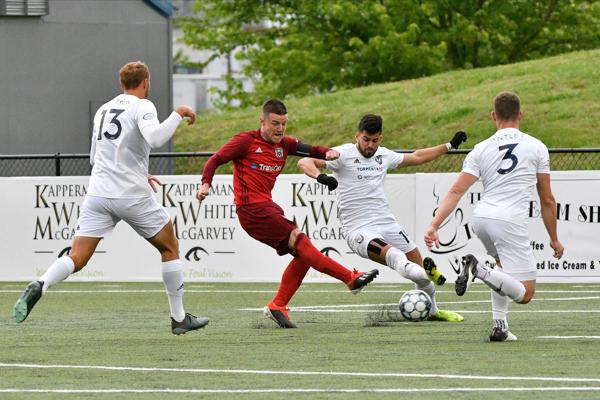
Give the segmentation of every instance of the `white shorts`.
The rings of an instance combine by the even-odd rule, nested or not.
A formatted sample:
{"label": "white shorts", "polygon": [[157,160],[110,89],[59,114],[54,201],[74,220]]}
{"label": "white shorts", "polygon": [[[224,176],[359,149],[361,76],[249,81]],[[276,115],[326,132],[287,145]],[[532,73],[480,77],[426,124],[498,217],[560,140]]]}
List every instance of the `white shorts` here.
{"label": "white shorts", "polygon": [[473,230],[483,244],[488,254],[496,260],[500,262],[504,272],[521,281],[536,279],[536,264],[530,244],[529,235],[527,227],[501,220],[479,217],[474,217],[471,224]]}
{"label": "white shorts", "polygon": [[375,225],[363,228],[356,229],[348,233],[347,238],[347,243],[352,250],[363,258],[369,258],[367,250],[369,243],[374,239],[378,238],[398,249],[405,253],[412,251],[418,246],[408,237],[402,228],[397,222],[383,225]]}
{"label": "white shorts", "polygon": [[120,199],[115,199],[92,196],[86,196],[82,205],[76,231],[75,236],[96,237],[104,237],[111,234],[117,223],[122,220],[129,224],[138,234],[144,238],[148,239],[153,237],[168,223],[170,219],[166,210],[152,197]]}

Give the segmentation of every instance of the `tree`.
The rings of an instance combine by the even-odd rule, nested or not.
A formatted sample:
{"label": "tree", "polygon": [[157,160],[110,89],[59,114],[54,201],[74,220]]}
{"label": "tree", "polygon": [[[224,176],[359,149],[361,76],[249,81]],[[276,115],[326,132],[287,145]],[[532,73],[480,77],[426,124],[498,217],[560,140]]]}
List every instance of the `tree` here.
{"label": "tree", "polygon": [[321,0],[200,0],[193,7],[202,17],[198,19],[189,17],[180,19],[185,43],[198,49],[212,51],[215,57],[237,51],[235,56],[248,62],[242,73],[254,80],[254,93],[244,93],[240,83],[228,76],[228,89],[220,93],[224,98],[241,100],[242,105],[257,104],[269,97],[287,98],[377,83],[421,77],[452,69],[481,67],[532,59],[578,49],[594,48],[600,44],[600,3],[595,1],[568,0]]}

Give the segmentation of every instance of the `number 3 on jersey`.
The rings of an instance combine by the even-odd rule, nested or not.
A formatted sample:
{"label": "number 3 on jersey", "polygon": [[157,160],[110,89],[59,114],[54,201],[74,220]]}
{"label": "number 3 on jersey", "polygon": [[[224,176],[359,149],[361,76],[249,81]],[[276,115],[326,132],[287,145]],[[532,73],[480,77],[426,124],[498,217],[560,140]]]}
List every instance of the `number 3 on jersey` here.
{"label": "number 3 on jersey", "polygon": [[106,132],[102,132],[104,121],[107,111],[108,110],[103,110],[101,114],[102,115],[98,132],[97,140],[101,140],[103,135],[108,139],[112,140],[116,139],[120,136],[122,129],[122,125],[118,119],[119,115],[126,110],[120,109],[110,109],[109,112],[114,114],[109,124],[114,124],[116,127],[116,133],[111,133],[107,131]]}
{"label": "number 3 on jersey", "polygon": [[502,160],[510,160],[511,164],[506,168],[499,168],[497,171],[498,173],[503,175],[512,172],[516,166],[518,162],[518,158],[512,152],[519,143],[514,143],[510,144],[499,146],[499,151],[506,151]]}

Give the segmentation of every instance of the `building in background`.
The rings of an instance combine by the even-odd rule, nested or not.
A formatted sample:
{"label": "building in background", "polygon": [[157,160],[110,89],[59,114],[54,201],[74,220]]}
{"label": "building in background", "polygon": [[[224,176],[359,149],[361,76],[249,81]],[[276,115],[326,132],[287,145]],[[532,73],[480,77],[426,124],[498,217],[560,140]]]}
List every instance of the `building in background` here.
{"label": "building in background", "polygon": [[[213,109],[215,99],[217,95],[211,92],[211,88],[224,89],[226,85],[224,75],[232,75],[237,79],[242,81],[245,90],[249,91],[253,89],[252,81],[241,74],[243,64],[236,60],[234,54],[217,58],[209,63],[205,68],[201,70],[181,64],[173,63],[173,96],[174,104],[187,104],[198,110]],[[180,55],[192,62],[205,62],[213,54],[206,51],[198,51],[184,44],[179,40],[183,37],[183,33],[174,21],[173,28],[173,52],[174,56]],[[174,16],[193,16],[197,18],[203,17],[193,13],[193,0],[171,0],[175,9]]]}
{"label": "building in background", "polygon": [[[121,66],[132,60],[142,60],[149,65],[152,75],[152,87],[150,98],[156,105],[161,119],[166,118],[172,109],[172,30],[170,17],[173,11],[172,2],[164,0],[0,0],[0,150],[0,154],[73,153],[88,153],[90,148],[92,118],[98,107],[119,93],[118,71]],[[171,149],[170,142],[162,150]]]}

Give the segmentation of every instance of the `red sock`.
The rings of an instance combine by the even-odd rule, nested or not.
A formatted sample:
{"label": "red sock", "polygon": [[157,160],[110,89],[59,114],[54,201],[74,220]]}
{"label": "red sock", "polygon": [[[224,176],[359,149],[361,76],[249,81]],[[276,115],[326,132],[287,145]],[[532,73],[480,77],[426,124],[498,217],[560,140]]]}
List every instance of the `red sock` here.
{"label": "red sock", "polygon": [[282,276],[281,283],[277,293],[272,302],[277,306],[281,307],[286,306],[297,290],[300,286],[307,272],[310,268],[310,266],[304,263],[299,259],[295,257],[288,265]]}
{"label": "red sock", "polygon": [[297,236],[295,248],[296,257],[303,261],[306,264],[321,272],[333,277],[347,284],[352,280],[352,272],[332,259],[324,255],[316,248],[313,245],[305,234],[302,233]]}

